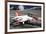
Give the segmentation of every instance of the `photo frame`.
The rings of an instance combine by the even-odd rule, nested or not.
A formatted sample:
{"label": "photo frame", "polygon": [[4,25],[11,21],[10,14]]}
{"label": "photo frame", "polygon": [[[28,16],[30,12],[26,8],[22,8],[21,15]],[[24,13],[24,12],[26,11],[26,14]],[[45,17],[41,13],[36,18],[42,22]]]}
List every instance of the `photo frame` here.
{"label": "photo frame", "polygon": [[[24,33],[24,32],[40,32],[40,31],[44,31],[45,30],[45,18],[44,17],[45,17],[45,6],[44,6],[45,4],[43,2],[7,1],[5,2],[5,33]],[[13,19],[13,16],[15,16],[15,14],[14,14],[15,12],[14,11],[18,10],[18,5],[21,8],[20,10],[22,10],[22,11],[28,11],[27,13],[26,12],[24,12],[24,15],[26,14],[27,15],[28,12],[30,13],[29,11],[32,11],[31,13],[31,16],[32,14],[35,14],[35,15],[38,14],[37,16],[40,16],[41,19],[41,21],[40,21],[41,23],[40,22],[41,26],[34,27],[34,26],[30,25],[30,28],[29,25],[26,24],[24,24],[24,27],[21,25],[21,27],[18,28],[18,25],[17,28],[16,27],[14,28],[14,27],[10,26],[10,18],[11,18],[11,15]],[[36,11],[37,13],[35,14],[35,11]],[[10,13],[10,11],[12,12]],[[37,11],[39,11],[38,13]],[[27,25],[26,27],[25,25]],[[16,8],[13,8],[16,7]],[[14,24],[12,23],[14,25],[15,23]],[[23,7],[25,7],[23,8]],[[33,11],[33,10],[35,10]],[[33,16],[35,16],[33,15]],[[22,7],[22,8],[21,8]],[[17,9],[16,8],[17,8]],[[30,9],[30,10],[29,10]],[[34,12],[34,13],[33,12]],[[14,14],[14,15],[13,15]],[[24,16],[23,16],[24,17]],[[24,19],[25,20],[25,19]],[[32,24],[32,23],[31,23]],[[34,24],[33,24],[34,25]],[[36,25],[36,24],[35,25]],[[38,24],[37,24],[38,25]],[[22,28],[21,28],[22,27]],[[17,28],[18,28],[18,29]]]}

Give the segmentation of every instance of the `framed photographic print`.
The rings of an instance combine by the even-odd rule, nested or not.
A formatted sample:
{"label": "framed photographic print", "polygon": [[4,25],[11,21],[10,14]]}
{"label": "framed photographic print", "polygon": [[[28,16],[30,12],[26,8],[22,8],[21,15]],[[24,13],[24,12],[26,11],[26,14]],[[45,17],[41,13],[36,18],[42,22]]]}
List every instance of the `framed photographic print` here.
{"label": "framed photographic print", "polygon": [[18,33],[27,32],[31,32],[44,31],[45,26],[44,28],[45,23],[45,19],[44,16],[45,18],[44,14],[45,15],[44,11],[45,13],[44,8],[44,3],[40,2],[29,2],[17,1],[8,1],[6,7],[5,15],[6,13],[5,18],[6,18],[5,21],[6,23],[5,27],[6,25],[5,29],[6,27],[6,32],[11,32]]}

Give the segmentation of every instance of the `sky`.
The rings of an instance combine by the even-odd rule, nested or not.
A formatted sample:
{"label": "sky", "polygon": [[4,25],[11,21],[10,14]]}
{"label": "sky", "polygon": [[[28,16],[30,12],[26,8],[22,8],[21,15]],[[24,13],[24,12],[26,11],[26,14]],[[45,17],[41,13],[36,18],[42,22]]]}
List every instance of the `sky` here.
{"label": "sky", "polygon": [[24,5],[10,5],[10,9],[16,10],[18,8],[22,11],[25,9],[34,9],[38,8],[41,9],[41,6],[36,6]]}

